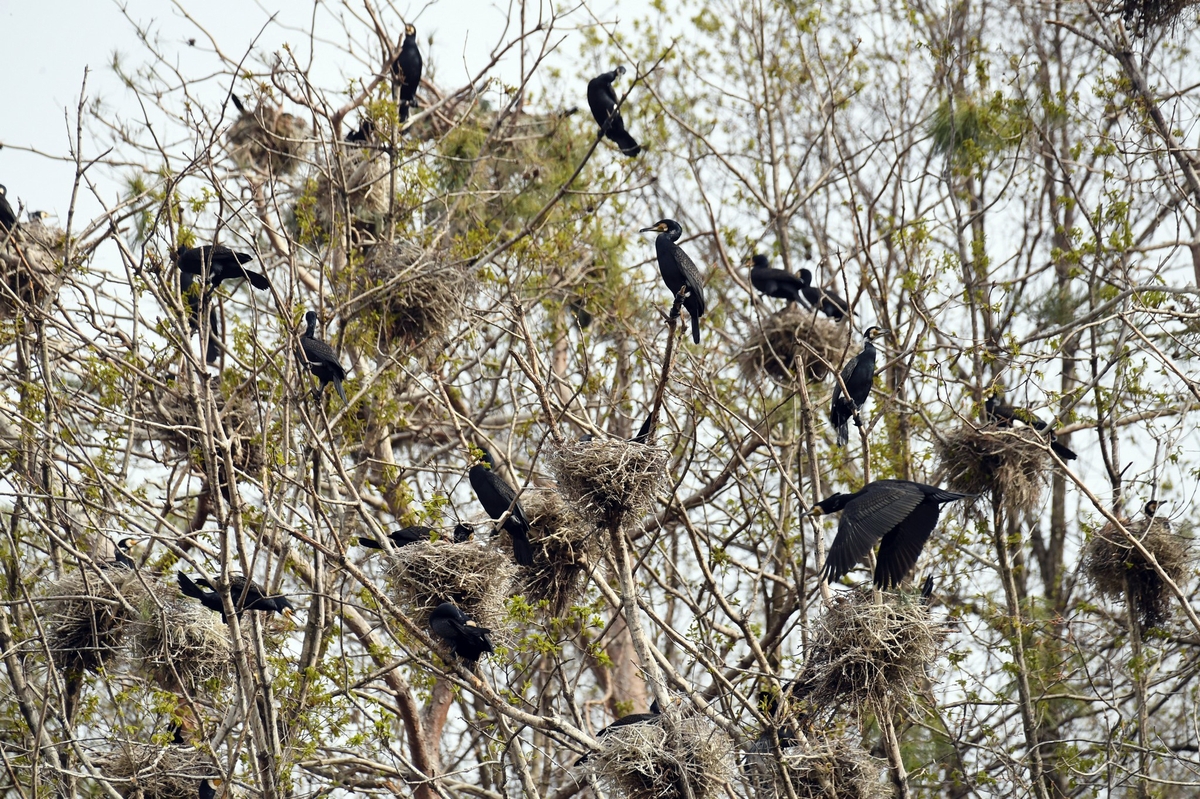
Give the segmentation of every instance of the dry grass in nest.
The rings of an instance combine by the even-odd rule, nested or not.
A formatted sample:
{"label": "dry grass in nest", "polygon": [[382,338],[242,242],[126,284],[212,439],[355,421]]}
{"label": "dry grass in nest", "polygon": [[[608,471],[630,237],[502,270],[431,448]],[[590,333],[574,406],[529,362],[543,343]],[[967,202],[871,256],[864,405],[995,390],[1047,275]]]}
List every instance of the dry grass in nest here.
{"label": "dry grass in nest", "polygon": [[648,512],[653,505],[655,493],[664,480],[668,456],[666,450],[635,442],[616,439],[565,443],[551,453],[550,466],[558,482],[559,493],[581,516],[602,529],[620,527]]}
{"label": "dry grass in nest", "polygon": [[381,318],[380,343],[385,347],[396,341],[412,346],[441,342],[452,324],[464,315],[466,301],[475,286],[474,271],[465,265],[446,261],[444,252],[430,251],[408,242],[375,245],[371,248],[350,289],[358,295],[352,307],[355,311],[369,309],[377,311]]}
{"label": "dry grass in nest", "polygon": [[190,746],[174,745],[162,746],[132,742],[123,742],[113,751],[96,759],[107,777],[115,778],[112,785],[122,796],[143,799],[197,799],[201,780],[221,777],[218,766],[211,756]]}
{"label": "dry grass in nest", "polygon": [[[1088,578],[1101,594],[1111,598],[1125,599],[1127,587],[1134,602],[1134,610],[1141,622],[1143,631],[1162,624],[1169,619],[1172,592],[1151,564],[1112,522],[1108,522],[1095,535],[1084,549],[1083,566]],[[1123,526],[1152,554],[1167,575],[1177,584],[1183,577],[1187,566],[1188,548],[1184,540],[1172,531],[1167,519],[1156,517],[1152,519],[1143,518],[1137,521],[1125,521]]]}
{"label": "dry grass in nest", "polygon": [[233,663],[229,627],[220,621],[220,616],[192,600],[167,595],[174,592],[164,592],[159,601],[144,604],[135,632],[133,652],[144,670],[165,690],[185,690],[190,693],[211,682],[223,683],[231,677]]}
{"label": "dry grass in nest", "polygon": [[800,681],[809,688],[807,699],[817,707],[826,708],[847,705],[857,710],[879,710],[910,705],[928,670],[939,655],[944,637],[943,627],[932,619],[927,606],[914,597],[897,594],[883,594],[877,603],[871,590],[856,590],[837,594],[826,612],[816,622],[810,654]]}
{"label": "dry grass in nest", "polygon": [[992,425],[978,427],[967,423],[935,442],[934,448],[949,488],[957,492],[998,496],[1005,507],[1016,513],[1024,513],[1036,509],[1040,504],[1048,462],[1046,442],[1035,430],[1028,428],[999,427]]}
{"label": "dry grass in nest", "polygon": [[47,644],[56,665],[65,672],[96,671],[120,650],[129,622],[137,617],[138,609],[149,597],[149,578],[131,569],[109,568],[103,570],[103,578],[95,572],[73,572],[51,585],[46,594],[49,609],[46,625]]}
{"label": "dry grass in nest", "polygon": [[763,372],[782,382],[791,382],[803,368],[811,381],[822,381],[829,372],[829,364],[837,365],[843,358],[849,338],[849,325],[837,324],[812,311],[803,310],[796,304],[790,303],[785,308],[767,318],[760,329],[751,334],[738,358],[743,374],[752,379]]}
{"label": "dry grass in nest", "polygon": [[390,176],[388,155],[383,152],[347,145],[340,160],[325,165],[316,179],[314,213],[317,224],[326,232],[332,232],[348,221],[372,224],[380,220],[389,209],[392,184]]}
{"label": "dry grass in nest", "polygon": [[1173,30],[1182,24],[1186,26],[1188,21],[1194,24],[1199,13],[1193,10],[1191,14],[1191,20],[1183,20],[1184,15],[1191,9],[1196,9],[1200,2],[1196,0],[1120,0],[1110,6],[1111,12],[1121,12],[1127,26],[1136,37],[1144,37],[1154,28]]}
{"label": "dry grass in nest", "polygon": [[529,536],[534,552],[534,565],[520,571],[522,591],[532,602],[547,601],[550,616],[562,616],[585,591],[588,571],[599,562],[606,537],[593,526],[587,523],[566,503],[556,490],[536,489],[522,493],[521,502],[531,526]]}
{"label": "dry grass in nest", "polygon": [[64,235],[61,231],[38,224],[25,224],[10,232],[0,231],[0,317],[17,316],[27,306],[41,306],[48,297],[57,294],[64,282],[62,275],[64,255],[63,246]]}
{"label": "dry grass in nest", "polygon": [[263,101],[251,112],[243,113],[231,126],[227,135],[231,156],[238,167],[244,170],[256,170],[275,175],[286,175],[296,170],[309,146],[307,124],[297,117],[283,112],[281,108]]}
{"label": "dry grass in nest", "polygon": [[708,799],[717,795],[733,775],[732,741],[702,715],[681,713],[678,709],[669,708],[664,715],[672,714],[658,723],[631,724],[610,729],[599,739],[600,749],[588,754],[587,768],[608,791],[633,799],[684,799],[689,795],[683,784],[686,779],[692,799]]}
{"label": "dry grass in nest", "polygon": [[[192,403],[182,386],[175,384],[150,391],[142,399],[144,406],[140,418],[145,419],[146,429],[140,433],[143,437],[161,440],[185,456],[196,456],[203,443],[203,434]],[[240,393],[229,399],[219,393],[216,399],[218,411],[231,445],[234,467],[244,473],[253,475],[260,471],[264,463],[261,439],[258,433],[258,415],[248,394]],[[194,458],[197,468],[204,470],[203,458]]]}
{"label": "dry grass in nest", "polygon": [[886,763],[873,757],[857,743],[840,737],[815,736],[782,749],[782,760],[776,759],[772,750],[748,752],[745,761],[745,771],[759,799],[778,799],[789,796],[785,781],[785,774],[797,799],[824,799],[831,796],[840,799],[886,799],[892,795],[891,789],[881,779]]}
{"label": "dry grass in nest", "polygon": [[427,628],[431,611],[442,601],[453,602],[480,626],[493,630],[491,639],[496,646],[507,644],[504,628],[506,598],[510,595],[517,568],[503,552],[473,542],[459,543],[432,541],[406,545],[397,549],[389,565],[388,576],[395,598],[417,624]]}

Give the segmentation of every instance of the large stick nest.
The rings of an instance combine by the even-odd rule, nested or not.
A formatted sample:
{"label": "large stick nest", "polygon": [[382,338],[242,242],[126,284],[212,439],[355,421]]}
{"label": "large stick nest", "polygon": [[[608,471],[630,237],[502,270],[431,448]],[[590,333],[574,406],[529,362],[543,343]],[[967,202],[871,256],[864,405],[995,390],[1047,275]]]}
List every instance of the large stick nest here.
{"label": "large stick nest", "polygon": [[230,155],[239,168],[246,170],[256,170],[274,175],[285,175],[297,170],[309,146],[307,123],[295,116],[283,112],[281,108],[264,100],[251,112],[244,113],[230,126],[227,137],[230,148]]}
{"label": "large stick nest", "polygon": [[607,538],[592,525],[584,521],[556,490],[534,489],[525,492],[520,499],[531,526],[529,535],[534,554],[534,565],[520,570],[521,590],[533,602],[546,601],[551,616],[562,616],[585,591],[588,571],[600,562]]}
{"label": "large stick nest", "polygon": [[[1125,23],[1135,37],[1145,37],[1154,28],[1174,30],[1181,25],[1187,27],[1189,22],[1194,25],[1200,14],[1196,9],[1200,2],[1196,0],[1117,0],[1108,4],[1109,11],[1121,13]],[[1183,19],[1185,15],[1190,16],[1188,20]]]}
{"label": "large stick nest", "polygon": [[945,630],[931,618],[928,607],[916,598],[899,594],[883,594],[877,603],[871,590],[861,589],[837,594],[826,612],[816,622],[809,657],[798,683],[797,698],[806,698],[815,708],[834,708],[845,704],[860,712],[910,706],[929,669],[941,653]]}
{"label": "large stick nest", "polygon": [[428,626],[430,612],[443,601],[451,601],[480,626],[493,631],[491,638],[496,645],[505,645],[505,602],[510,593],[517,568],[503,552],[473,542],[451,543],[440,540],[410,544],[397,549],[389,564],[388,577],[396,600],[419,626]]}
{"label": "large stick nest", "polygon": [[373,245],[361,267],[352,276],[349,290],[357,296],[351,307],[354,312],[373,310],[380,315],[380,345],[398,342],[413,346],[441,343],[453,323],[464,315],[467,300],[476,288],[475,272],[469,266],[449,260],[447,252],[435,249],[428,250],[407,242]]}
{"label": "large stick nest", "polygon": [[[1107,522],[1084,548],[1083,565],[1088,578],[1100,593],[1111,598],[1125,599],[1127,588],[1134,603],[1134,612],[1141,621],[1143,631],[1162,624],[1169,619],[1172,592],[1153,566],[1112,522]],[[1156,517],[1124,522],[1123,526],[1152,554],[1165,573],[1177,584],[1183,577],[1188,563],[1189,549],[1182,537],[1174,533],[1167,519]]]}
{"label": "large stick nest", "polygon": [[0,231],[0,317],[16,316],[26,306],[42,306],[48,297],[56,295],[63,285],[65,233],[38,223],[23,224],[11,232]]}
{"label": "large stick nest", "polygon": [[599,740],[600,749],[589,754],[586,763],[588,769],[606,789],[632,799],[686,799],[689,794],[683,784],[686,779],[692,799],[708,799],[717,795],[733,775],[732,740],[703,715],[668,708],[659,721],[610,728]]}
{"label": "large stick nest", "polygon": [[233,663],[229,627],[220,621],[220,616],[190,599],[178,597],[174,591],[164,591],[156,597],[157,601],[144,604],[134,633],[133,653],[143,669],[164,689],[174,691],[184,690],[190,694],[205,685],[217,689],[232,676]]}
{"label": "large stick nest", "polygon": [[[141,399],[144,411],[138,416],[146,421],[146,429],[138,433],[145,439],[151,438],[161,440],[183,455],[190,457],[197,469],[204,470],[204,462],[201,453],[203,445],[203,431],[186,388],[177,383],[164,388],[157,388],[145,393]],[[262,440],[259,431],[259,416],[250,396],[244,392],[227,399],[222,392],[216,395],[217,410],[230,444],[234,468],[248,474],[257,474],[264,464]],[[214,435],[219,457],[223,457],[221,451],[220,436]]]}
{"label": "large stick nest", "polygon": [[138,609],[149,597],[148,585],[153,585],[146,576],[128,568],[109,568],[103,570],[103,577],[95,572],[72,572],[51,585],[47,591],[48,610],[46,625],[46,641],[55,664],[65,672],[97,671],[120,650],[130,622],[137,617]]}
{"label": "large stick nest", "polygon": [[821,381],[828,373],[831,365],[835,366],[841,361],[849,340],[849,326],[836,324],[813,311],[807,311],[790,302],[786,307],[763,321],[760,329],[752,333],[738,357],[744,375],[752,380],[764,372],[780,382],[792,382],[801,371],[812,381]]}
{"label": "large stick nest", "polygon": [[218,766],[211,756],[190,746],[174,745],[162,746],[132,742],[123,742],[113,751],[96,759],[108,777],[114,778],[112,785],[122,796],[134,799],[197,799],[201,780],[221,777]]}
{"label": "large stick nest", "polygon": [[1048,466],[1046,442],[1035,430],[1028,428],[999,427],[992,425],[978,427],[967,423],[935,442],[934,449],[950,489],[964,493],[994,495],[1013,513],[1026,513],[1039,507]]}
{"label": "large stick nest", "polygon": [[549,463],[558,483],[559,494],[582,516],[603,530],[618,528],[648,512],[654,503],[655,493],[664,480],[668,456],[666,450],[639,443],[617,439],[565,443],[551,453]]}
{"label": "large stick nest", "polygon": [[841,799],[886,799],[893,793],[881,778],[886,763],[871,756],[859,743],[840,737],[814,736],[782,749],[782,759],[777,759],[770,749],[757,746],[747,753],[745,760],[745,772],[759,799],[779,799],[790,796],[785,783],[789,781],[796,799],[825,799],[832,796]]}

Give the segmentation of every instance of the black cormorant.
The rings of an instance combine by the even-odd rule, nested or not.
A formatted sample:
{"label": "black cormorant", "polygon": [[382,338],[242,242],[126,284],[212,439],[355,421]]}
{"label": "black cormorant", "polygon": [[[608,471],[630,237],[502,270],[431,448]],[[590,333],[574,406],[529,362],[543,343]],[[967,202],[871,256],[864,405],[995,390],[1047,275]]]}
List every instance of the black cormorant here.
{"label": "black cormorant", "polygon": [[415,27],[410,24],[405,24],[405,36],[401,49],[391,66],[393,93],[393,97],[397,98],[399,119],[402,124],[408,119],[411,106],[415,106],[415,96],[421,80],[423,65],[423,60],[418,47]]}
{"label": "black cormorant", "polygon": [[10,231],[16,227],[18,222],[17,215],[7,199],[6,195],[7,191],[5,186],[0,185],[0,231],[5,232]]}
{"label": "black cormorant", "polygon": [[442,602],[431,612],[429,624],[431,629],[448,643],[454,654],[466,661],[475,662],[485,653],[494,653],[493,645],[488,636],[490,630],[479,626],[452,602]]}
{"label": "black cormorant", "polygon": [[1001,391],[991,394],[985,401],[984,410],[984,417],[986,421],[994,422],[999,426],[1011,426],[1016,422],[1020,422],[1048,436],[1051,448],[1062,460],[1073,460],[1078,457],[1072,450],[1057,441],[1057,435],[1050,425],[1025,408],[1017,408],[1004,402]]}
{"label": "black cormorant", "polygon": [[111,564],[117,567],[132,569],[136,569],[136,563],[130,555],[131,551],[137,545],[137,539],[126,537],[116,541],[114,548],[114,557]]}
{"label": "black cormorant", "polygon": [[[859,411],[866,401],[872,388],[875,371],[876,349],[871,341],[888,331],[873,325],[865,331],[863,349],[846,364],[841,373],[841,383],[835,384],[832,396],[830,419],[832,426],[837,430],[837,445],[845,445],[848,441],[848,422],[853,418],[857,426],[861,426]],[[842,390],[842,384],[846,385],[846,394]]]}
{"label": "black cormorant", "polygon": [[691,259],[676,243],[682,235],[682,227],[673,219],[664,219],[639,232],[656,232],[656,250],[660,273],[664,282],[675,297],[683,288],[687,288],[688,294],[683,303],[689,314],[691,321],[693,341],[698,344],[700,340],[700,332],[699,321],[706,308],[702,280],[699,272]]}
{"label": "black cormorant", "polygon": [[844,576],[880,541],[873,583],[880,588],[888,588],[898,584],[914,566],[924,545],[937,522],[942,504],[976,495],[946,491],[932,486],[910,481],[885,479],[872,482],[853,494],[836,493],[816,504],[806,515],[818,515],[842,511],[835,539],[828,552],[821,576],[830,584]]}
{"label": "black cormorant", "polygon": [[45,226],[48,221],[55,216],[51,212],[43,210],[33,211],[27,213],[29,223],[34,225]]}
{"label": "black cormorant", "polygon": [[263,274],[247,269],[241,265],[253,260],[253,255],[235,252],[223,245],[204,245],[200,247],[188,248],[180,246],[175,253],[177,264],[181,272],[193,275],[202,275],[206,261],[208,264],[209,284],[215,289],[223,280],[246,278],[256,289],[265,290],[270,288],[270,282]]}
{"label": "black cormorant", "polygon": [[615,79],[626,72],[624,66],[618,66],[615,70],[601,74],[589,81],[587,88],[587,99],[592,113],[600,129],[601,134],[615,143],[625,156],[636,157],[641,151],[640,146],[626,129],[617,105],[618,99],[613,86]]}
{"label": "black cormorant", "polygon": [[366,143],[371,140],[373,133],[373,124],[369,118],[363,118],[358,129],[350,131],[345,138],[346,143]]}
{"label": "black cormorant", "polygon": [[469,524],[459,522],[454,527],[452,535],[454,543],[465,543],[471,540],[474,535],[474,527]]}
{"label": "black cormorant", "polygon": [[486,513],[493,519],[498,519],[511,508],[511,512],[504,524],[504,528],[512,538],[514,559],[520,565],[533,566],[533,550],[528,538],[530,525],[514,489],[492,470],[495,462],[489,452],[485,449],[482,456],[482,462],[472,466],[468,474],[470,483]]}
{"label": "black cormorant", "polygon": [[[601,739],[615,729],[635,724],[660,723],[661,709],[658,700],[654,699],[650,706],[649,712],[628,714],[617,719],[596,733],[596,738]],[[587,762],[589,754],[585,754],[576,760],[575,765],[579,766]]]}
{"label": "black cormorant", "polygon": [[827,316],[835,320],[841,320],[848,312],[848,305],[845,300],[831,290],[812,285],[812,273],[807,269],[800,269],[798,273],[801,284],[801,291],[805,299],[813,308],[821,311]]}
{"label": "black cormorant", "polygon": [[301,344],[304,360],[313,375],[319,379],[320,383],[315,395],[320,399],[327,384],[332,382],[337,393],[344,403],[349,405],[342,383],[346,376],[345,370],[341,365],[334,350],[325,342],[315,337],[315,330],[318,317],[314,311],[308,311],[305,316],[307,325],[306,331],[301,340]]}
{"label": "black cormorant", "polygon": [[[231,600],[240,617],[242,610],[251,610],[269,612],[277,612],[289,618],[295,609],[285,596],[267,596],[262,588],[242,575],[230,575],[230,584]],[[220,595],[208,579],[203,578],[193,581],[181,571],[177,573],[180,589],[185,595],[199,600],[203,606],[221,614],[222,620],[226,620],[226,616]],[[205,592],[204,588],[211,589]]]}
{"label": "black cormorant", "polygon": [[207,778],[200,781],[198,791],[198,799],[216,799],[218,790],[223,784],[222,780],[215,778]]}
{"label": "black cormorant", "polygon": [[[201,308],[204,303],[203,293],[196,282],[196,276],[190,273],[181,271],[179,277],[181,293],[191,312],[189,320],[191,330],[195,331],[199,329]],[[205,359],[208,364],[216,362],[220,354],[220,320],[215,308],[209,307],[209,320]]]}
{"label": "black cormorant", "polygon": [[[423,541],[429,542],[433,531],[431,527],[417,525],[405,527],[389,534],[388,537],[396,548]],[[374,549],[383,549],[382,545],[373,539],[361,536],[358,540],[361,546]]]}
{"label": "black cormorant", "polygon": [[752,286],[762,294],[769,297],[800,303],[802,284],[799,278],[783,270],[770,267],[766,255],[756,254],[743,265],[750,264],[750,278]]}

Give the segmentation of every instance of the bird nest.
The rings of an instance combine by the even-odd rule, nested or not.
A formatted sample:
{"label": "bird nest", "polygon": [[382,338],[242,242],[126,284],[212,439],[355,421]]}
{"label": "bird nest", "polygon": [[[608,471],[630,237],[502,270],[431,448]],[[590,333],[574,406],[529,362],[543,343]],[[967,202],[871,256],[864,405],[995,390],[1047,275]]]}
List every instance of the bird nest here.
{"label": "bird nest", "polygon": [[991,493],[1013,512],[1022,513],[1037,509],[1041,500],[1048,458],[1045,441],[1035,430],[1028,428],[999,428],[994,425],[979,427],[967,423],[935,442],[934,448],[949,487],[953,491],[972,494]]}
{"label": "bird nest", "polygon": [[264,101],[259,104],[253,112],[244,112],[230,127],[226,137],[230,147],[230,155],[239,168],[245,170],[256,170],[274,175],[285,175],[294,172],[302,161],[309,145],[307,124],[296,116],[283,112],[281,108]]}
{"label": "bird nest", "polygon": [[868,710],[878,711],[910,704],[928,669],[940,655],[945,635],[942,626],[933,620],[926,605],[910,596],[884,593],[877,602],[871,590],[855,590],[837,595],[815,625],[809,658],[799,682],[808,688],[807,698],[813,707],[826,708],[848,705],[859,711]]}
{"label": "bird nest", "polygon": [[98,763],[112,782],[113,788],[124,797],[135,799],[197,799],[200,784],[204,779],[221,777],[218,765],[211,756],[190,746],[173,745],[163,746],[124,741],[113,751],[97,758]]}
{"label": "bird nest", "polygon": [[717,795],[733,775],[732,740],[703,715],[688,714],[669,708],[660,719],[649,723],[637,723],[609,729],[599,740],[600,748],[587,756],[587,768],[608,791],[633,799],[706,799]]}
{"label": "bird nest", "polygon": [[439,541],[414,543],[396,549],[389,565],[388,576],[395,599],[421,627],[427,627],[432,610],[443,601],[451,601],[480,626],[492,630],[492,642],[500,646],[505,638],[503,631],[506,599],[510,594],[517,568],[505,554],[496,549],[473,543],[451,543]]}
{"label": "bird nest", "polygon": [[752,333],[738,357],[743,374],[752,380],[764,372],[778,381],[791,382],[803,370],[811,381],[821,381],[842,359],[849,341],[849,326],[836,324],[813,311],[807,311],[792,303],[764,320],[760,329]]}
{"label": "bird nest", "polygon": [[51,585],[46,594],[49,609],[46,625],[46,642],[55,664],[64,671],[97,671],[120,649],[128,626],[137,616],[139,607],[148,599],[152,585],[137,571],[124,568],[109,568],[100,573],[92,571],[71,573]]}
{"label": "bird nest", "polygon": [[0,230],[0,318],[24,315],[26,306],[41,306],[48,297],[56,295],[63,284],[64,256],[62,232],[36,224],[27,224],[10,233]]}
{"label": "bird nest", "polygon": [[[1086,546],[1083,555],[1084,570],[1091,582],[1101,594],[1111,598],[1127,598],[1127,593],[1134,603],[1134,611],[1144,630],[1163,624],[1170,616],[1171,590],[1153,566],[1112,522],[1107,522]],[[1189,553],[1185,541],[1172,531],[1167,520],[1156,518],[1124,522],[1123,526],[1152,554],[1165,574],[1177,583],[1185,574]]]}
{"label": "bird nest", "polygon": [[[159,439],[182,454],[192,458],[197,468],[204,470],[203,457],[199,454],[203,446],[203,435],[193,403],[183,387],[176,383],[166,387],[153,389],[142,396],[143,410],[139,417],[145,420],[146,429],[140,433],[143,439]],[[257,474],[264,465],[262,439],[259,432],[258,414],[248,393],[240,392],[227,399],[223,393],[217,393],[215,399],[219,415],[230,443],[234,467],[246,474]]]}
{"label": "bird nest", "polygon": [[414,346],[442,341],[451,325],[464,314],[466,300],[476,285],[474,273],[468,266],[448,261],[446,252],[426,249],[407,242],[377,244],[370,249],[362,266],[352,275],[349,291],[357,295],[351,306],[353,311],[373,311],[379,315],[379,344],[385,349],[395,341]]}
{"label": "bird nest", "polygon": [[189,599],[159,597],[160,601],[143,605],[133,640],[133,652],[144,670],[165,690],[194,692],[203,685],[218,687],[230,678],[233,665],[229,628],[221,622],[219,615]]}
{"label": "bird nest", "polygon": [[331,233],[347,222],[358,222],[372,224],[380,220],[389,210],[392,184],[389,156],[384,152],[346,145],[342,157],[324,166],[316,179],[312,209],[316,223],[327,233]]}
{"label": "bird nest", "polygon": [[564,443],[551,453],[550,467],[557,479],[559,493],[581,516],[602,529],[618,528],[648,512],[654,503],[655,493],[664,480],[668,456],[666,450],[635,442],[616,439],[606,441],[596,440]]}
{"label": "bird nest", "polygon": [[[782,749],[782,759],[777,759],[771,751],[748,752],[745,761],[745,772],[759,799],[778,799],[792,795],[800,799],[824,799],[831,796],[840,799],[886,799],[893,793],[880,777],[885,763],[873,757],[859,744],[841,737],[817,736]],[[791,794],[787,788],[787,782],[791,787]]]}
{"label": "bird nest", "polygon": [[594,526],[586,523],[563,499],[557,491],[540,489],[527,491],[521,497],[522,508],[530,522],[529,536],[534,553],[534,564],[520,571],[521,591],[533,602],[547,601],[549,614],[554,617],[562,616],[584,592],[588,572],[599,562],[606,537],[599,534]]}
{"label": "bird nest", "polygon": [[1191,22],[1195,22],[1200,13],[1194,10],[1200,3],[1196,0],[1120,0],[1109,5],[1110,13],[1121,13],[1127,26],[1135,37],[1144,37],[1154,28],[1173,30],[1184,22],[1183,17],[1191,10]]}

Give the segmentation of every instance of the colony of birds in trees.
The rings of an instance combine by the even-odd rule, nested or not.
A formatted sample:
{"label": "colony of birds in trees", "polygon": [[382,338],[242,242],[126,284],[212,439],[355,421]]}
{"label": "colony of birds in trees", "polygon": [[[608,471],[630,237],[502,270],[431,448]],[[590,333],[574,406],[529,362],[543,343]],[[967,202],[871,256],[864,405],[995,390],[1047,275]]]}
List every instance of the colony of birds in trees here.
{"label": "colony of birds in trees", "polygon": [[[1080,459],[1067,440],[1070,409],[1046,397],[1031,408],[1009,399],[1000,380],[978,387],[977,402],[932,444],[933,485],[889,467],[876,451],[883,421],[871,398],[896,389],[882,375],[905,335],[876,324],[878,309],[842,270],[780,267],[764,252],[744,252],[736,277],[742,303],[759,310],[755,331],[734,347],[739,378],[812,404],[803,432],[836,459],[813,490],[855,477],[859,483],[802,500],[789,523],[814,544],[795,590],[821,604],[800,659],[786,676],[775,655],[753,660],[752,714],[728,724],[720,688],[666,681],[637,617],[657,611],[639,599],[638,569],[664,513],[688,515],[673,504],[671,480],[687,480],[686,438],[663,434],[668,414],[677,413],[677,362],[686,347],[700,360],[722,340],[723,309],[705,291],[713,275],[685,209],[664,209],[662,219],[621,235],[658,273],[654,343],[638,350],[658,375],[633,416],[639,430],[574,424],[569,398],[556,394],[536,353],[504,359],[512,381],[527,381],[538,401],[504,434],[461,423],[428,463],[458,476],[433,513],[415,514],[401,484],[388,487],[399,498],[370,506],[346,489],[330,500],[329,483],[368,479],[314,445],[305,448],[299,475],[317,509],[286,545],[314,581],[322,568],[344,571],[363,583],[352,603],[376,609],[397,637],[429,660],[435,679],[500,703],[496,674],[529,643],[521,628],[535,618],[560,628],[583,629],[597,595],[624,615],[649,710],[606,704],[612,722],[590,735],[579,717],[514,702],[517,712],[553,718],[541,730],[572,750],[555,763],[573,784],[636,799],[708,799],[747,788],[760,797],[908,796],[897,717],[913,716],[955,634],[955,622],[937,609],[938,584],[920,572],[949,515],[1000,537],[1000,526],[1039,511],[1045,487]],[[264,741],[283,735],[275,698],[255,685],[239,653],[275,647],[274,669],[301,655],[316,670],[319,655],[288,650],[289,630],[337,612],[320,591],[297,591],[283,564],[269,570],[202,537],[212,524],[266,525],[268,514],[244,517],[247,484],[279,459],[282,410],[262,416],[262,384],[224,382],[241,367],[246,323],[222,303],[240,292],[254,314],[278,317],[286,331],[280,369],[297,388],[287,399],[317,421],[310,435],[391,424],[380,440],[404,436],[403,415],[417,412],[388,395],[393,422],[378,419],[380,353],[403,351],[409,373],[431,380],[450,406],[462,401],[431,367],[498,256],[471,239],[477,225],[517,248],[564,193],[539,195],[519,228],[505,227],[509,206],[482,190],[467,167],[480,142],[507,130],[489,181],[535,180],[532,153],[567,139],[575,110],[503,117],[489,110],[457,128],[436,112],[448,100],[429,81],[415,26],[408,23],[375,77],[377,88],[338,127],[321,172],[291,198],[288,235],[332,253],[320,273],[303,275],[310,294],[284,289],[296,274],[278,272],[251,237],[241,243],[220,231],[204,242],[177,211],[166,211],[172,238],[149,262],[177,319],[170,366],[138,395],[135,412],[151,421],[132,436],[140,446],[170,448],[203,483],[181,535],[164,525],[129,536],[79,536],[82,568],[68,569],[39,589],[48,622],[38,636],[58,685],[50,714],[69,727],[85,710],[99,678],[124,666],[145,675],[162,695],[164,740],[125,740],[99,752],[82,774],[101,774],[121,797],[171,798],[281,794],[261,766],[220,758],[218,745],[238,723],[213,698],[235,690]],[[1153,495],[1135,520],[1113,514],[1079,553],[1082,572],[1143,640],[1171,625],[1177,585],[1188,577],[1189,550]],[[63,283],[68,243],[41,212],[20,215],[0,185],[0,315],[10,320],[32,308],[50,309]],[[304,171],[316,131],[268,93],[243,98],[234,85],[223,139],[226,155],[254,186]],[[578,174],[589,159],[608,159],[617,170],[654,151],[657,142],[629,110],[648,73],[617,64],[577,88],[591,113],[584,150],[557,150]],[[442,141],[454,156],[442,180],[479,202],[457,209],[405,208],[422,221],[420,242],[404,239],[396,211],[408,177],[396,166],[402,148],[421,139]],[[409,766],[372,786],[425,797],[440,775]],[[425,666],[377,647],[369,680],[393,680],[398,669]],[[587,335],[594,310],[579,295],[561,301],[574,332]],[[382,473],[405,467],[372,450],[361,458]],[[605,363],[600,380],[617,383],[628,365]],[[522,463],[535,450],[549,474],[535,477]],[[320,518],[343,532],[320,540],[312,528]],[[530,336],[520,307],[509,322],[517,337]],[[475,369],[491,369],[487,331]],[[374,521],[328,522],[337,513],[369,515]],[[823,515],[838,517],[826,547]],[[703,567],[716,573],[727,566],[714,554]],[[327,699],[350,703],[359,686]],[[476,795],[500,796],[501,780]],[[379,643],[365,622],[361,640]],[[837,471],[856,458],[864,468]]]}

